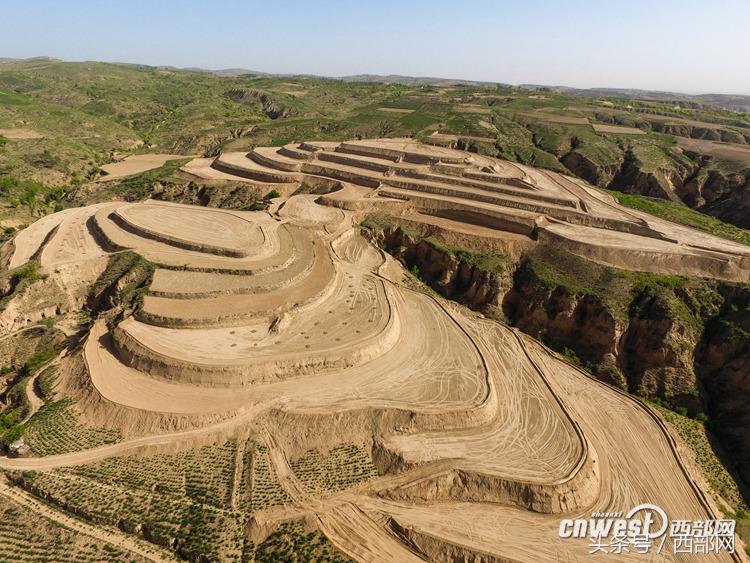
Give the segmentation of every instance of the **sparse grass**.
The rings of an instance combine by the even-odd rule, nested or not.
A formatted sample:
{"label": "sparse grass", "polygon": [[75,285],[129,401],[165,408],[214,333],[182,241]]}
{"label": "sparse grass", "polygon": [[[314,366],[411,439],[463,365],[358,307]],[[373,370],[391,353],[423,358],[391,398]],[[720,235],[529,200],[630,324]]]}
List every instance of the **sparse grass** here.
{"label": "sparse grass", "polygon": [[260,563],[274,563],[280,561],[292,563],[310,562],[314,561],[336,563],[348,563],[352,560],[335,548],[327,538],[317,530],[305,532],[304,524],[302,520],[284,523],[257,546],[249,545],[242,560]]}
{"label": "sparse grass", "polygon": [[486,251],[481,251],[448,245],[430,237],[422,239],[432,247],[451,256],[460,262],[463,262],[487,273],[499,275],[505,277],[509,276],[509,268],[513,260],[508,256]]}
{"label": "sparse grass", "polygon": [[57,377],[57,373],[60,368],[56,365],[51,365],[44,369],[37,379],[37,388],[43,399],[48,402],[52,400],[53,387]]}
{"label": "sparse grass", "polygon": [[392,218],[387,213],[381,212],[373,212],[367,214],[360,224],[364,228],[374,232],[384,230],[393,226]]}
{"label": "sparse grass", "polygon": [[736,482],[720,460],[712,444],[712,439],[704,421],[695,419],[679,414],[656,403],[652,403],[669,424],[673,427],[694,455],[694,460],[714,493],[720,496],[735,511],[741,510],[748,511],[748,506]]}
{"label": "sparse grass", "polygon": [[696,333],[700,332],[703,318],[714,312],[711,303],[719,299],[713,286],[701,280],[653,273],[624,270],[602,265],[546,245],[541,245],[527,256],[517,271],[517,283],[535,285],[547,291],[563,291],[571,296],[593,295],[608,307],[615,317],[625,322],[632,315],[647,312],[637,308],[647,304],[654,308],[647,313],[653,316],[658,311],[662,316],[677,318]]}
{"label": "sparse grass", "polygon": [[73,403],[68,399],[46,403],[28,422],[24,440],[34,454],[41,456],[52,455],[77,451],[120,441],[120,435],[119,431],[86,426],[80,422],[72,407]]}
{"label": "sparse grass", "polygon": [[[143,298],[157,266],[135,252],[127,251],[113,254],[109,257],[107,267],[92,285],[89,290],[87,309],[88,316],[102,308],[107,308],[117,305],[127,309],[134,310],[141,306]],[[127,281],[120,288],[116,288],[122,279]]]}
{"label": "sparse grass", "polygon": [[114,180],[105,187],[104,191],[123,198],[128,201],[136,201],[145,199],[151,195],[157,183],[170,180],[180,167],[189,162],[189,159],[177,159],[167,161],[163,166],[149,170],[137,175],[119,180]]}
{"label": "sparse grass", "polygon": [[250,511],[262,510],[273,506],[286,504],[291,502],[291,499],[281,486],[270,460],[267,447],[260,444],[254,444],[254,451],[252,457],[251,484],[250,489],[251,496],[250,501]]}
{"label": "sparse grass", "polygon": [[619,203],[627,207],[644,211],[658,217],[703,231],[725,239],[743,244],[750,245],[750,230],[743,229],[696,211],[684,205],[678,203],[637,195],[612,192],[617,198]]}
{"label": "sparse grass", "polygon": [[0,311],[3,311],[14,297],[21,295],[28,287],[37,281],[41,280],[44,276],[39,271],[39,265],[35,260],[30,260],[24,265],[0,274],[0,282],[7,280],[9,288],[0,298]]}
{"label": "sparse grass", "polygon": [[310,450],[301,457],[291,462],[292,469],[305,486],[312,491],[321,494],[326,494],[342,490],[377,476],[378,472],[373,464],[369,454],[364,446],[360,444],[339,444],[323,455],[319,450]]}
{"label": "sparse grass", "polygon": [[52,359],[65,347],[66,339],[63,333],[53,328],[40,324],[28,330],[17,333],[2,343],[9,348],[2,352],[7,363],[0,373],[8,379],[3,383],[7,386],[2,395],[3,400],[0,406],[0,443],[7,445],[14,443],[24,435],[26,428],[21,422],[31,413],[26,386],[31,376]]}
{"label": "sparse grass", "polygon": [[730,510],[725,516],[729,518],[733,518],[737,521],[736,532],[746,545],[750,544],[750,511],[747,500],[743,495],[736,481],[719,458],[705,420],[694,419],[674,412],[656,403],[652,403],[668,423],[677,433],[693,454],[693,460],[710,487],[712,493],[722,499],[724,503],[728,505]]}
{"label": "sparse grass", "polygon": [[0,563],[15,563],[57,561],[73,561],[81,563],[92,563],[107,562],[118,563],[124,561],[144,561],[140,557],[114,546],[75,532],[11,500],[3,499],[3,506],[0,510]]}
{"label": "sparse grass", "polygon": [[[177,453],[113,458],[97,463],[45,472],[14,473],[11,478],[29,485],[33,493],[40,495],[90,521],[119,526],[126,531],[133,532],[139,527],[148,540],[178,550],[184,558],[207,560],[241,561],[244,550],[251,555],[256,547],[244,541],[244,529],[251,512],[291,501],[280,486],[269,460],[267,448],[251,440],[241,443],[242,451],[238,451],[238,441],[232,440],[222,444],[201,447]],[[235,462],[240,464],[238,473],[240,480],[235,483]],[[307,541],[302,538],[299,544],[305,553]],[[233,505],[233,491],[236,491],[236,511]],[[324,544],[324,540],[317,540],[312,547]]]}
{"label": "sparse grass", "polygon": [[65,338],[62,338],[36,352],[27,359],[21,369],[21,373],[25,375],[32,375],[45,364],[49,362],[65,348],[66,342]]}

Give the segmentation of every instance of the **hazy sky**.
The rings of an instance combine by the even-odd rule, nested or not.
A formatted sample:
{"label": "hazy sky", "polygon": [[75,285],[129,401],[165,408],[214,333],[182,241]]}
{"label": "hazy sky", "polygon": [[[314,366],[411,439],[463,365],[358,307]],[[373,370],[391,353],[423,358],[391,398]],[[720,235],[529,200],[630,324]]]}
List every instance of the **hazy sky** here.
{"label": "hazy sky", "polygon": [[279,73],[307,73],[334,76],[365,73],[447,77],[512,83],[532,83],[586,87],[606,86],[698,92],[750,93],[750,0],[612,0],[420,1],[324,1],[154,0],[40,1],[0,0],[0,57],[26,57],[47,55],[68,60],[97,60],[218,69],[236,67]]}

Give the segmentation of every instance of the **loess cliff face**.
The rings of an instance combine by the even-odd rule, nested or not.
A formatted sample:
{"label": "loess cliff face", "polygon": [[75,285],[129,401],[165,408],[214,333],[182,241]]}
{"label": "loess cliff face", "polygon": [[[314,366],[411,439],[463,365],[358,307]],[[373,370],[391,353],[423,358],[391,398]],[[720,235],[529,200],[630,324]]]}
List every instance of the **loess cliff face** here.
{"label": "loess cliff face", "polygon": [[573,296],[562,288],[547,288],[523,281],[518,274],[514,284],[503,300],[503,310],[510,324],[543,341],[556,350],[573,350],[584,365],[607,364],[607,369],[601,369],[602,379],[620,387],[627,387],[622,373],[616,368],[616,359],[619,355],[620,340],[624,330],[623,324],[617,321],[597,297],[589,295]]}
{"label": "loess cliff face", "polygon": [[[625,302],[611,303],[599,288],[594,291],[573,290],[564,284],[554,285],[536,275],[531,262],[524,262],[519,267],[512,287],[503,300],[503,310],[510,323],[566,355],[604,381],[645,397],[662,399],[675,406],[683,407],[693,414],[701,410],[694,365],[694,351],[698,341],[694,329],[676,315],[665,297],[650,294],[648,290],[631,290],[630,294],[623,295]],[[612,286],[612,291],[622,291],[621,287]]]}
{"label": "loess cliff face", "polygon": [[696,195],[696,209],[713,216],[723,221],[731,223],[744,228],[750,228],[750,168],[741,172],[726,174],[714,171],[702,182],[691,183],[690,186]]}
{"label": "loess cliff face", "polygon": [[449,247],[421,237],[408,234],[401,229],[386,229],[379,236],[380,242],[386,249],[397,257],[408,267],[442,295],[463,303],[473,308],[500,311],[502,306],[502,299],[512,283],[511,272],[506,268],[504,261],[491,271],[473,262],[468,254],[463,256],[457,255]]}
{"label": "loess cliff face", "polygon": [[692,416],[705,411],[712,427],[745,482],[750,482],[750,287],[707,280],[679,278],[621,271],[595,264],[541,244],[523,256],[506,261],[502,270],[486,271],[448,246],[405,233],[399,228],[388,228],[374,235],[377,241],[438,292],[506,322],[541,340],[605,382],[647,398],[662,400],[673,408],[684,409]]}
{"label": "loess cliff face", "polygon": [[611,178],[611,174],[609,174],[589,158],[575,151],[571,151],[560,158],[562,164],[575,175],[594,185],[599,185],[605,179]]}
{"label": "loess cliff face", "polygon": [[637,156],[626,150],[619,168],[600,165],[574,150],[561,157],[560,162],[573,174],[593,184],[620,192],[680,202],[695,210],[743,228],[750,228],[750,168],[729,171],[720,169],[712,157],[686,151],[682,159],[671,161],[663,167],[654,169],[648,168]]}
{"label": "loess cliff face", "polygon": [[725,286],[720,289],[724,299],[721,313],[707,322],[697,356],[698,373],[708,396],[713,429],[721,438],[727,450],[732,456],[745,482],[750,483],[750,287]]}
{"label": "loess cliff face", "polygon": [[674,187],[683,185],[680,172],[684,175],[684,171],[667,170],[656,172],[644,170],[642,162],[631,152],[627,151],[620,169],[617,172],[607,186],[608,189],[647,196],[656,198],[676,200]]}

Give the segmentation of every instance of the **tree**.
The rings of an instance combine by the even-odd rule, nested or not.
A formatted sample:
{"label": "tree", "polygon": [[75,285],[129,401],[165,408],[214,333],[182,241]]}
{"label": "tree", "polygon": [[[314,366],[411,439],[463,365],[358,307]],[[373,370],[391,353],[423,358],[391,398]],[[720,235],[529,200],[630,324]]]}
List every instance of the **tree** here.
{"label": "tree", "polygon": [[37,210],[37,195],[39,191],[39,185],[30,181],[26,185],[22,194],[20,198],[20,202],[28,206],[29,211],[32,216],[36,214]]}

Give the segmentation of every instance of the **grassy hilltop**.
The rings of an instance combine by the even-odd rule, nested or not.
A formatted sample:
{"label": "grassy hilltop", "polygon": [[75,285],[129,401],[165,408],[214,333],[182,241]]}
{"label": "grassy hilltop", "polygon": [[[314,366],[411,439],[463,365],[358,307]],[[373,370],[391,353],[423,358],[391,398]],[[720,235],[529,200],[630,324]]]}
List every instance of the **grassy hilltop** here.
{"label": "grassy hilltop", "polygon": [[748,226],[750,151],[750,116],[706,105],[676,101],[639,101],[621,98],[590,98],[544,89],[524,89],[498,85],[407,85],[300,77],[280,77],[252,74],[224,77],[207,72],[91,62],[76,63],[45,60],[0,63],[0,175],[22,180],[33,179],[52,186],[76,185],[97,177],[101,165],[131,152],[152,152],[213,155],[224,149],[241,150],[257,145],[279,144],[294,140],[397,136],[425,137],[437,131],[461,136],[459,147],[528,164],[574,174],[602,187],[668,200],[691,207],[742,227]]}

